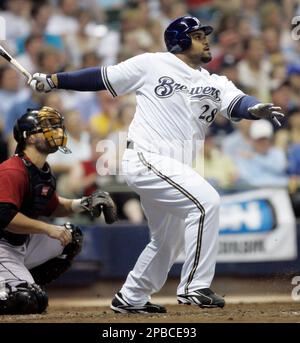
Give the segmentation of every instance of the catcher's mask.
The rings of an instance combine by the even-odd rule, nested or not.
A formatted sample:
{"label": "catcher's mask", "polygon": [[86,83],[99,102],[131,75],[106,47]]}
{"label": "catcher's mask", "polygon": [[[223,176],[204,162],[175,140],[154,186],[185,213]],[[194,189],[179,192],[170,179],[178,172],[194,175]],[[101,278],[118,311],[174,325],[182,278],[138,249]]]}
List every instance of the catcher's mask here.
{"label": "catcher's mask", "polygon": [[26,140],[30,135],[38,133],[42,133],[49,147],[49,153],[53,153],[59,150],[64,153],[71,153],[71,150],[66,147],[67,141],[67,137],[64,125],[64,118],[59,112],[54,109],[50,107],[45,106],[38,110],[28,109],[26,113],[19,118],[16,122],[13,131],[14,137],[17,142],[16,154],[23,152],[26,145]]}

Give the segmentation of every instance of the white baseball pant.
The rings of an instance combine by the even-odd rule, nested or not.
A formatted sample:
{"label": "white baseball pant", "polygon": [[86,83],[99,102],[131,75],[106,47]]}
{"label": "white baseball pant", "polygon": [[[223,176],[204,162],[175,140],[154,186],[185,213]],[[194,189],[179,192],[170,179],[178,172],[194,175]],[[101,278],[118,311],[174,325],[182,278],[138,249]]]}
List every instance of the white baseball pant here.
{"label": "white baseball pant", "polygon": [[124,299],[132,305],[142,305],[149,301],[152,294],[159,291],[165,283],[169,271],[181,251],[185,249],[185,260],[182,269],[180,282],[176,294],[188,294],[199,289],[210,287],[214,275],[218,245],[219,217],[220,196],[211,185],[189,166],[185,165],[174,159],[161,155],[140,150],[126,149],[123,158],[122,167],[125,178],[129,186],[139,194],[144,211],[148,221],[151,240],[139,257],[133,269],[128,275],[126,281],[121,290]]}

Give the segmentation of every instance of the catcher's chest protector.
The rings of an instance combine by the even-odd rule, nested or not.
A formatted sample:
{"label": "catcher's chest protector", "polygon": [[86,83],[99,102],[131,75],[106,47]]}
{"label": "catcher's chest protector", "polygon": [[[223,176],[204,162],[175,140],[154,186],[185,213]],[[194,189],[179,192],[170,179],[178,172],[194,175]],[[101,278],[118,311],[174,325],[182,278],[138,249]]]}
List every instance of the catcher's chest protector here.
{"label": "catcher's chest protector", "polygon": [[29,181],[29,191],[24,198],[21,208],[20,212],[26,215],[31,218],[35,218],[41,215],[43,215],[55,191],[56,187],[56,180],[51,171],[50,166],[46,162],[42,170],[38,168],[29,161],[23,157],[22,158],[23,162],[28,171]]}

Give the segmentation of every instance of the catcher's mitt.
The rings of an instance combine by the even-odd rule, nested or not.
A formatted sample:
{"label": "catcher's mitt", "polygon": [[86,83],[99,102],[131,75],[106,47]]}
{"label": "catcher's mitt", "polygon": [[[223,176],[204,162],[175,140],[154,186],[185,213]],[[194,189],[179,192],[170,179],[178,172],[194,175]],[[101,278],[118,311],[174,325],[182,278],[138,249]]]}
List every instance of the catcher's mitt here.
{"label": "catcher's mitt", "polygon": [[99,217],[103,211],[104,216],[106,223],[111,224],[117,221],[117,211],[116,206],[109,193],[99,190],[87,197],[83,197],[80,204],[82,208],[83,208],[90,213],[92,217]]}

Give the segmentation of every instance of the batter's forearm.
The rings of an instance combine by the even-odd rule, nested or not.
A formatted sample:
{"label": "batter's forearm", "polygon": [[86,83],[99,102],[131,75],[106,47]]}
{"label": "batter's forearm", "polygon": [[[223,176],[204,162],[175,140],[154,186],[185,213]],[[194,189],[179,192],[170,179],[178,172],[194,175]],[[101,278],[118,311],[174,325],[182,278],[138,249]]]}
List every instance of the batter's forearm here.
{"label": "batter's forearm", "polygon": [[64,89],[80,91],[97,91],[106,90],[106,88],[103,81],[100,67],[90,67],[92,68],[87,68],[71,72],[64,72],[51,75],[51,79],[56,88],[60,89]]}
{"label": "batter's forearm", "polygon": [[43,222],[38,220],[32,219],[19,212],[15,215],[15,216],[10,222],[5,230],[6,230],[13,233],[20,234],[47,234],[48,230],[50,224]]}

